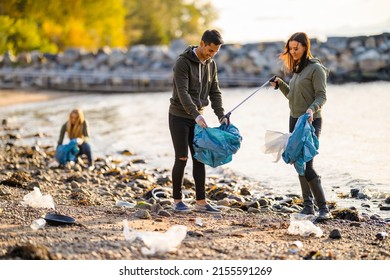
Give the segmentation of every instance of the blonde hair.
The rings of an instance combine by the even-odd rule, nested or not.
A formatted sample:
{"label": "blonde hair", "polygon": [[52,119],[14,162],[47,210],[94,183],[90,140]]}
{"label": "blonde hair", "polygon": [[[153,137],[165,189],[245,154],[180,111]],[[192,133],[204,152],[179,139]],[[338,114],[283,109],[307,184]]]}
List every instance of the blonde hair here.
{"label": "blonde hair", "polygon": [[[85,119],[84,118],[84,113],[79,109],[75,109],[70,112],[66,128],[67,128],[67,132],[68,136],[70,139],[77,138],[84,138],[83,131],[83,127]],[[76,124],[72,125],[71,120],[71,115],[73,114],[77,114]]]}
{"label": "blonde hair", "polygon": [[[313,56],[310,49],[311,44],[309,39],[306,33],[302,32],[297,32],[292,35],[291,35],[286,44],[284,48],[284,52],[278,57],[283,61],[283,65],[284,73],[301,72],[304,67],[308,64],[309,60],[309,59],[313,58]],[[304,52],[302,57],[299,62],[294,60],[289,51],[289,44],[291,41],[295,41],[300,42],[302,46],[306,48],[305,52]]]}

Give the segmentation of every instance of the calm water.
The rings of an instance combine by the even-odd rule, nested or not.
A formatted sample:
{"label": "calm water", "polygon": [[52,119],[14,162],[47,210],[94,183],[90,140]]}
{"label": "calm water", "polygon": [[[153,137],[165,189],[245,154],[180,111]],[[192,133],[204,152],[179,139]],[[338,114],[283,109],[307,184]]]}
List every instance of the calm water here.
{"label": "calm water", "polygon": [[[336,85],[328,85],[328,100],[323,109],[323,128],[320,140],[320,153],[315,160],[316,169],[322,177],[326,195],[340,204],[360,206],[363,200],[338,200],[337,193],[349,193],[351,188],[358,188],[372,197],[379,200],[390,194],[390,123],[389,119],[390,107],[390,83],[379,83]],[[83,109],[90,123],[91,141],[93,146],[94,156],[112,155],[120,158],[117,152],[124,149],[129,149],[146,158],[151,165],[163,168],[171,168],[174,156],[168,128],[168,111],[170,92],[144,94],[114,94],[110,95],[92,94],[33,104],[26,104],[1,108],[0,117],[8,119],[11,124],[19,125],[23,128],[20,134],[25,135],[38,132],[47,133],[51,137],[39,139],[40,144],[56,144],[61,125],[66,121],[69,111],[75,107]],[[234,157],[233,162],[222,167],[252,178],[262,186],[266,186],[276,193],[300,193],[295,169],[281,161],[273,164],[273,156],[263,154],[261,148],[264,143],[265,130],[288,132],[289,107],[287,99],[278,91],[271,89],[265,89],[260,91],[235,111],[230,119],[240,130],[243,137],[242,147]],[[255,90],[254,89],[240,88],[223,90],[225,108],[227,112]],[[207,107],[205,117],[209,126],[218,126],[217,118],[213,114],[212,109]],[[35,139],[23,139],[21,144],[30,144]],[[376,212],[377,206],[373,206],[365,212]],[[380,215],[389,218],[390,214],[381,211]],[[210,168],[208,172],[220,172]]]}

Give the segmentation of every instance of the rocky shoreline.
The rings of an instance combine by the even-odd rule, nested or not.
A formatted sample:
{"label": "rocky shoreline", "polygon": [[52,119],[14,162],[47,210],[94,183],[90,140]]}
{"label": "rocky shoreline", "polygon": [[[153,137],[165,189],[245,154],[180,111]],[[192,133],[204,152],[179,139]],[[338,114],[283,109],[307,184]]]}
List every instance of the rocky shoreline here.
{"label": "rocky shoreline", "polygon": [[[40,89],[106,92],[143,92],[171,90],[172,84],[172,67],[179,54],[188,46],[183,40],[173,41],[170,46],[151,46],[137,45],[130,48],[113,48],[105,47],[94,52],[76,48],[70,48],[61,53],[56,54],[42,53],[35,51],[20,54],[16,57],[8,52],[0,56],[0,88],[17,89]],[[330,71],[329,82],[334,83],[375,81],[383,80],[390,81],[390,33],[384,33],[379,35],[348,37],[330,37],[324,42],[312,38],[312,54],[319,58]],[[280,63],[277,58],[279,53],[283,52],[284,42],[263,42],[243,45],[235,44],[227,44],[222,47],[219,53],[215,58],[218,64],[219,78],[222,87],[246,87],[257,86],[273,75],[283,75]]]}
{"label": "rocky shoreline", "polygon": [[[299,212],[302,207],[300,195],[277,196],[267,191],[253,191],[255,182],[228,172],[207,178],[206,192],[208,200],[222,208],[222,213],[216,215],[196,212],[186,213],[177,213],[172,210],[170,170],[150,169],[142,157],[127,150],[119,152],[123,159],[114,159],[115,155],[95,159],[95,169],[88,169],[82,159],[78,163],[59,167],[53,160],[55,151],[53,146],[20,146],[14,141],[23,136],[16,133],[18,128],[10,128],[3,125],[0,140],[0,220],[0,259],[215,259],[375,259],[390,259],[390,219],[384,219],[377,215],[360,214],[356,209],[341,209],[334,202],[329,205],[335,219],[314,224],[323,231],[321,237],[293,235],[288,232],[291,214]],[[175,252],[163,253],[149,256],[142,253],[143,242],[139,240],[132,242],[125,240],[123,229],[123,220],[127,220],[130,227],[138,231],[164,232],[173,225],[184,225],[187,229],[186,236]],[[43,194],[52,196],[56,209],[36,208],[22,205],[23,198],[37,187]],[[55,213],[73,217],[77,223],[61,226],[48,224],[41,229],[33,230],[30,226],[34,221],[47,213]],[[189,178],[184,181],[186,199],[192,204],[194,196],[194,184]],[[381,203],[386,208],[390,203],[390,196]],[[42,135],[31,136],[39,139]]]}

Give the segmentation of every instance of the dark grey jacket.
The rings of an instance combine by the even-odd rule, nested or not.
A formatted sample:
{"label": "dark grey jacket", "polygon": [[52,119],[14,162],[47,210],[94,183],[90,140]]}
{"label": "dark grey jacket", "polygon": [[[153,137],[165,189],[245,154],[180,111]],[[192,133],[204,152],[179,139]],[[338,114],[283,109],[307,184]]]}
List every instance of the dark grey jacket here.
{"label": "dark grey jacket", "polygon": [[190,46],[180,55],[175,64],[173,69],[174,73],[173,78],[173,94],[170,100],[170,104],[169,113],[176,116],[194,119],[201,114],[204,108],[209,104],[209,99],[211,102],[211,106],[219,119],[224,116],[224,111],[222,101],[222,97],[217,75],[217,67],[215,61],[211,59],[202,64],[193,51],[196,46]]}

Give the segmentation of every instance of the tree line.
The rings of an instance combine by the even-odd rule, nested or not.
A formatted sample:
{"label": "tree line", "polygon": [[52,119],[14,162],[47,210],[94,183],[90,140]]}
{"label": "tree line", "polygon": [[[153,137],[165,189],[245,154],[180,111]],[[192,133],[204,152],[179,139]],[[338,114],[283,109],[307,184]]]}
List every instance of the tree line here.
{"label": "tree line", "polygon": [[56,53],[68,47],[82,47],[89,50],[95,50],[104,46],[117,47],[130,46],[136,44],[156,45],[167,44],[173,39],[182,38],[190,40],[199,39],[199,35],[215,20],[216,16],[215,10],[209,2],[202,1],[174,0],[0,0],[0,54],[10,50],[15,54],[26,51],[38,50],[42,52]]}

